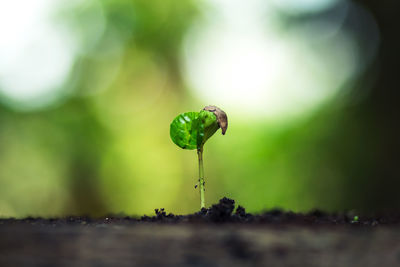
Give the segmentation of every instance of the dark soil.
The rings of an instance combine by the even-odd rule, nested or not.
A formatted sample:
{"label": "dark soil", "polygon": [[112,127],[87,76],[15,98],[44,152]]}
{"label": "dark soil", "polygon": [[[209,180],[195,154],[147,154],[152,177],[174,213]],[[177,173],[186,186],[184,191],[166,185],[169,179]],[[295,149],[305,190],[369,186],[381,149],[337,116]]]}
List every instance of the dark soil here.
{"label": "dark soil", "polygon": [[0,266],[181,266],[371,266],[400,266],[400,215],[362,216],[355,217],[353,213],[331,214],[316,210],[305,214],[284,211],[277,209],[258,214],[248,214],[242,206],[235,208],[234,201],[225,197],[216,204],[195,214],[185,215],[168,214],[164,209],[155,209],[155,216],[136,218],[110,215],[102,218],[74,217],[46,219],[41,218],[9,219],[0,219]]}
{"label": "dark soil", "polygon": [[288,225],[307,226],[330,225],[346,225],[354,227],[375,227],[381,225],[400,225],[400,214],[390,214],[370,216],[358,216],[354,212],[336,213],[327,213],[317,209],[307,213],[296,213],[279,209],[273,209],[260,214],[255,214],[247,213],[244,207],[238,206],[235,210],[235,201],[231,199],[224,197],[216,204],[207,209],[204,208],[200,211],[196,213],[187,215],[175,215],[171,213],[167,213],[163,208],[155,210],[155,216],[142,216],[141,218],[116,215],[110,215],[99,218],[93,218],[85,216],[71,216],[63,218],[51,218],[49,219],[29,217],[24,219],[0,219],[0,225],[27,224],[39,226],[50,226],[54,227],[66,225],[80,225],[93,226],[105,224],[129,224],[152,223],[188,223],[193,224],[214,223],[218,224],[225,223],[253,224],[272,225]]}

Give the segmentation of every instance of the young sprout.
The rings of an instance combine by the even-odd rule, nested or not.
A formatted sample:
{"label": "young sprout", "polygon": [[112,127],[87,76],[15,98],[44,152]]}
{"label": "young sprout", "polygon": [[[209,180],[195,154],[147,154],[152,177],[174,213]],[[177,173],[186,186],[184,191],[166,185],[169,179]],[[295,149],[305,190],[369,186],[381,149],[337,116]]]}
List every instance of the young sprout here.
{"label": "young sprout", "polygon": [[352,223],[358,223],[359,221],[359,215],[358,217],[357,215],[353,217]]}
{"label": "young sprout", "polygon": [[207,106],[199,112],[188,112],[178,115],[172,122],[170,126],[170,136],[173,142],[181,148],[190,150],[197,149],[199,169],[199,180],[200,202],[201,208],[205,208],[205,200],[204,195],[205,187],[203,161],[203,148],[206,141],[220,128],[224,136],[228,126],[227,114],[216,106]]}

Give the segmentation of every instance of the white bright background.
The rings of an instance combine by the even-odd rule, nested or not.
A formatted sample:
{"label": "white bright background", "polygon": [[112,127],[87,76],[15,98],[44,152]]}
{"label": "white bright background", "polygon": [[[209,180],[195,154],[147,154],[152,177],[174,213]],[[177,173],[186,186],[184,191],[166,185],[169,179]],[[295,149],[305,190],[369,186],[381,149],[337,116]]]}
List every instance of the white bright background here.
{"label": "white bright background", "polygon": [[[337,94],[340,89],[360,71],[361,57],[366,57],[358,49],[357,41],[354,36],[345,31],[343,24],[350,10],[357,10],[360,24],[371,30],[371,41],[376,47],[378,42],[377,29],[372,17],[362,8],[351,3],[332,0],[310,0],[304,1],[296,0],[274,1],[251,0],[247,1],[229,0],[207,1],[208,9],[204,11],[204,15],[193,28],[185,42],[184,61],[187,72],[187,80],[199,98],[203,99],[208,103],[216,103],[243,117],[275,119],[288,118],[306,113],[317,107]],[[301,15],[310,13],[323,12],[334,4],[338,4],[329,21],[317,20],[296,25],[286,30],[276,14],[280,12],[284,15]]]}

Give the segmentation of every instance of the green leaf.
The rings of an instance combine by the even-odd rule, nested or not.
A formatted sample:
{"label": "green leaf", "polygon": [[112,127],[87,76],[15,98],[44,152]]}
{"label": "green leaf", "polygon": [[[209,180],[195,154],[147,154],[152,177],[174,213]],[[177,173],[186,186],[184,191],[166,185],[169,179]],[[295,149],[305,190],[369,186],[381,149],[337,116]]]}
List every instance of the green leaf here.
{"label": "green leaf", "polygon": [[172,122],[170,126],[170,136],[173,142],[180,147],[184,149],[194,149],[202,147],[209,137],[213,135],[218,128],[218,124],[215,116],[212,112],[204,111],[198,112],[188,112],[178,115]]}
{"label": "green leaf", "polygon": [[199,118],[204,126],[204,135],[201,145],[205,145],[204,144],[219,128],[219,126],[217,120],[217,119],[214,113],[207,111],[203,110],[199,112]]}
{"label": "green leaf", "polygon": [[184,149],[196,149],[198,146],[198,142],[202,142],[204,134],[204,125],[201,124],[199,118],[198,120],[199,114],[198,112],[187,112],[179,115],[173,120],[170,126],[170,136],[173,142],[180,147]]}

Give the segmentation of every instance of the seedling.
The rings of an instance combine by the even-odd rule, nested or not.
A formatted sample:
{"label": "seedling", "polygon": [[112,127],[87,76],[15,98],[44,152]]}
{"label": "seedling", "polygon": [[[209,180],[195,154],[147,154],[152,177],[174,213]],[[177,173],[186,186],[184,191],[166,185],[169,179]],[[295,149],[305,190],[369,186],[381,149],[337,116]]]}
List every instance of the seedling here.
{"label": "seedling", "polygon": [[197,149],[199,169],[199,176],[198,185],[200,193],[200,202],[201,208],[205,208],[205,199],[204,197],[205,187],[203,161],[203,148],[206,141],[220,128],[221,128],[223,136],[225,134],[228,125],[227,116],[225,112],[215,106],[207,106],[199,112],[188,112],[178,115],[172,122],[170,126],[170,137],[175,144],[183,149],[194,150],[192,149]]}

